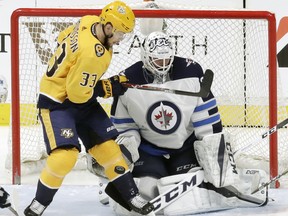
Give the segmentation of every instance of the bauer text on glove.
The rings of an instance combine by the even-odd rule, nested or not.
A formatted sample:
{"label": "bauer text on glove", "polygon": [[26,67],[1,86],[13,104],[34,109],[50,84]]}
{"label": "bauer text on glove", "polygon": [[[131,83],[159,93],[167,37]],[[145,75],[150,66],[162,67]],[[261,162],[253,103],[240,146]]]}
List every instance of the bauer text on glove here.
{"label": "bauer text on glove", "polygon": [[105,98],[106,98],[123,95],[127,89],[127,88],[122,85],[122,83],[128,82],[128,79],[123,75],[116,75],[107,79],[99,80],[96,85],[95,90],[96,91],[98,96]]}

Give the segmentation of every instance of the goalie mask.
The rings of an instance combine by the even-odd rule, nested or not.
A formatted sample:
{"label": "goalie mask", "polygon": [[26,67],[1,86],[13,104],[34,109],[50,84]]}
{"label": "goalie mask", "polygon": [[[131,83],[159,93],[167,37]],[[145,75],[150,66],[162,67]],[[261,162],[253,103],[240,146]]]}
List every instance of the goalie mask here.
{"label": "goalie mask", "polygon": [[174,51],[172,43],[170,37],[166,34],[162,32],[154,32],[150,34],[145,38],[141,47],[141,58],[143,62],[145,68],[152,73],[154,77],[154,81],[162,83],[166,81],[168,79],[167,74],[171,67],[174,59]]}
{"label": "goalie mask", "polygon": [[0,103],[5,103],[7,98],[8,92],[8,88],[7,83],[4,77],[0,75]]}

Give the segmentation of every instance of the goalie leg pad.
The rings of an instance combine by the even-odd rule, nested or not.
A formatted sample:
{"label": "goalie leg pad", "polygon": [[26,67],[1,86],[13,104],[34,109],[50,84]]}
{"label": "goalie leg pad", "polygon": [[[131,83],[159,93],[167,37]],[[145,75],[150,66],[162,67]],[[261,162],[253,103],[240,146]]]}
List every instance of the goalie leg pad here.
{"label": "goalie leg pad", "polygon": [[[185,194],[177,200],[164,208],[164,215],[171,215],[171,216],[202,213],[230,209],[234,208],[253,207],[257,207],[267,203],[267,198],[266,189],[253,195],[250,195],[251,188],[260,184],[266,181],[267,176],[265,172],[261,170],[253,170],[248,170],[240,171],[240,178],[236,183],[235,187],[229,186],[221,188],[216,188],[213,184],[204,182],[199,186],[194,188],[189,192]],[[185,174],[181,174],[162,178],[158,180],[157,184],[159,192],[163,193],[171,188],[181,181],[185,178]]]}
{"label": "goalie leg pad", "polygon": [[103,204],[104,205],[110,204],[109,203],[109,196],[106,194],[105,189],[107,185],[109,182],[107,178],[105,178],[99,177],[99,191],[98,196],[99,202]]}
{"label": "goalie leg pad", "polygon": [[[126,203],[121,202],[121,204],[116,202],[113,198],[110,197],[109,200],[109,204],[113,211],[114,211],[115,215],[120,216],[138,216],[143,215],[133,211],[128,205],[127,207]],[[134,178],[134,180],[136,184],[139,188],[140,185],[140,181],[142,181],[138,178]],[[156,215],[152,212],[146,215],[149,216],[154,216]],[[140,192],[141,196],[143,195]]]}
{"label": "goalie leg pad", "polygon": [[[269,176],[264,170],[258,169],[239,169],[239,178],[235,183],[235,188],[241,193],[245,195],[247,195],[260,199],[260,204],[258,205],[266,205],[268,201],[268,189],[266,188],[252,195],[251,194],[253,191],[269,180]],[[246,202],[243,207],[247,206]],[[262,204],[261,202],[262,199]]]}
{"label": "goalie leg pad", "polygon": [[157,183],[158,179],[148,176],[144,177],[141,177],[137,180],[138,182],[139,193],[143,196],[142,197],[146,199],[147,200],[151,200],[155,197],[159,195],[158,189],[157,187]]}
{"label": "goalie leg pad", "polygon": [[211,183],[216,187],[221,187],[231,185],[235,180],[235,178],[238,174],[236,167],[236,164],[234,160],[233,154],[229,140],[230,140],[229,134],[219,133],[220,134],[215,134],[203,137],[203,140],[194,142],[194,147],[196,156],[198,161],[200,165],[204,170],[205,177],[207,181]]}

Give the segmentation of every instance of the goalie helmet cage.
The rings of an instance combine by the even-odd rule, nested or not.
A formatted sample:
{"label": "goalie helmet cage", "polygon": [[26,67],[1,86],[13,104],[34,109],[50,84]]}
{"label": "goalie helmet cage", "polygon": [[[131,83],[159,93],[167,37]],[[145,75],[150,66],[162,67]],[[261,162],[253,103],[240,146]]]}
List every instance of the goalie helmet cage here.
{"label": "goalie helmet cage", "polygon": [[[122,43],[114,48],[114,55],[107,73],[113,75],[140,59],[139,48],[142,36],[140,27],[141,21],[149,18],[157,20],[165,20],[167,27],[166,31],[173,38],[177,55],[190,58],[197,61],[202,65],[204,70],[209,68],[215,73],[212,90],[218,103],[224,129],[231,130],[231,134],[235,136],[236,143],[246,142],[277,124],[277,76],[276,53],[276,23],[274,14],[264,11],[255,11],[235,10],[231,11],[217,10],[134,10],[136,17],[136,25],[134,35],[129,42]],[[41,127],[37,117],[37,112],[35,106],[37,99],[40,78],[46,69],[47,62],[56,46],[55,39],[59,32],[85,15],[100,15],[101,9],[65,9],[21,8],[14,11],[11,17],[11,50],[12,122],[12,129],[10,146],[12,157],[12,184],[21,184],[21,163],[24,159],[23,153],[27,147],[33,144],[32,138],[42,134],[41,130],[27,135],[25,129],[32,127]],[[269,146],[263,154],[267,154],[270,159],[270,177],[278,176],[278,155],[277,146],[278,142],[277,133],[273,133],[268,139]],[[122,55],[130,57],[121,58],[122,49],[127,52]],[[253,150],[257,153],[264,145]],[[33,94],[26,101],[28,92]],[[117,64],[117,70],[113,69],[113,65]],[[52,30],[48,30],[50,26],[54,26]],[[35,149],[28,152],[36,153]],[[29,48],[28,42],[32,44]],[[193,60],[186,63],[191,64]],[[184,41],[187,36],[188,41]],[[253,131],[248,133],[246,130]]]}

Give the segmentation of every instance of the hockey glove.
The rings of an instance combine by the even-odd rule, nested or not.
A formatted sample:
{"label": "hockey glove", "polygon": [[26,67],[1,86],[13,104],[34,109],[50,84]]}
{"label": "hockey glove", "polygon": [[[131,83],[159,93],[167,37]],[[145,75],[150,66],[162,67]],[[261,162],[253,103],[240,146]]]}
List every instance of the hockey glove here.
{"label": "hockey glove", "polygon": [[11,205],[10,201],[8,199],[9,194],[3,189],[5,188],[0,187],[0,208],[4,208],[12,206]]}
{"label": "hockey glove", "polygon": [[122,95],[126,92],[127,88],[122,85],[121,83],[129,82],[125,75],[116,75],[107,79],[99,80],[96,85],[95,89],[97,96],[105,98],[113,97]]}

